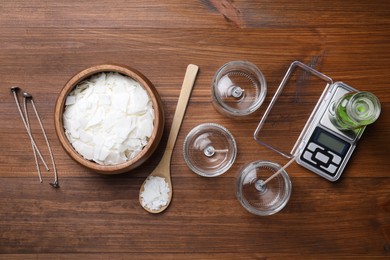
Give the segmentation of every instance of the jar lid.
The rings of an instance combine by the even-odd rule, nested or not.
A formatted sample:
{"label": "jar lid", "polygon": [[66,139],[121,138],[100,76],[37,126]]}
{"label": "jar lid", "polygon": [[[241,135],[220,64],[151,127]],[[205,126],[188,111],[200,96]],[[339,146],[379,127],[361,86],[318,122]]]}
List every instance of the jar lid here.
{"label": "jar lid", "polygon": [[282,167],[278,164],[267,161],[255,161],[244,166],[239,173],[236,185],[236,194],[237,198],[243,207],[252,214],[263,216],[271,215],[282,210],[287,203],[291,195],[292,185],[289,177],[286,171],[282,171],[275,177],[265,184],[264,182]]}
{"label": "jar lid", "polygon": [[234,138],[230,132],[227,129],[220,125],[212,123],[205,123],[195,127],[189,132],[184,141],[183,150],[183,155],[186,163],[191,170],[201,176],[208,177],[213,177],[218,176],[226,172],[231,167],[235,160],[237,152],[237,146]]}
{"label": "jar lid", "polygon": [[212,92],[213,104],[218,111],[229,116],[243,116],[251,114],[259,108],[265,99],[267,88],[266,81],[261,71],[252,63],[245,61],[231,61],[231,62],[224,64],[215,74],[212,84]]}

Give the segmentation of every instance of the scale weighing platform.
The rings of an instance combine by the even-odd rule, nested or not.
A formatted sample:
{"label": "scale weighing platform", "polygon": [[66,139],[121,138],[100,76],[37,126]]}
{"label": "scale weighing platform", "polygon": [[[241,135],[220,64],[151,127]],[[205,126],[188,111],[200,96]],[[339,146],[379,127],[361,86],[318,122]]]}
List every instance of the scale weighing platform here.
{"label": "scale weighing platform", "polygon": [[333,83],[332,79],[308,66],[296,60],[290,66],[262,118],[254,134],[255,141],[271,149],[288,158],[296,157],[296,162],[300,165],[330,181],[335,181],[339,179],[360,138],[364,131],[365,127],[354,130],[338,130],[331,121],[329,114],[334,113],[333,104],[346,93],[358,91],[342,82]]}

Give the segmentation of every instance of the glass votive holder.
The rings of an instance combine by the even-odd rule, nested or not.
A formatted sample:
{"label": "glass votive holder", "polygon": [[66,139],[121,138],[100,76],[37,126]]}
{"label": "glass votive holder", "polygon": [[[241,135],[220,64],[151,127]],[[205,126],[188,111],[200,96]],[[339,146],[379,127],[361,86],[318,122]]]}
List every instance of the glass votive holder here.
{"label": "glass votive holder", "polygon": [[274,214],[278,212],[284,208],[290,199],[292,189],[292,185],[289,177],[286,171],[282,170],[276,177],[272,178],[269,182],[265,183],[266,180],[280,169],[282,168],[280,165],[272,162],[259,160],[246,164],[239,172],[236,183],[236,195],[238,200],[247,211],[253,214],[261,216],[266,216]]}
{"label": "glass votive holder", "polygon": [[338,128],[342,130],[350,130],[357,129],[370,124],[374,123],[378,118],[380,114],[381,110],[381,106],[380,102],[376,96],[372,93],[362,91],[364,92],[354,92],[348,93],[343,96],[330,107],[329,115],[331,122]]}
{"label": "glass votive holder", "polygon": [[246,116],[256,111],[262,104],[266,96],[267,88],[265,77],[257,66],[247,61],[232,61],[223,65],[216,73],[212,82],[212,101],[214,106],[220,113],[229,117],[236,118]]}
{"label": "glass votive holder", "polygon": [[220,125],[212,123],[204,123],[193,128],[187,135],[184,141],[183,148],[183,156],[186,163],[191,170],[197,174],[204,177],[216,177],[226,172],[231,167],[235,160],[237,152],[237,146],[234,137],[227,129]]}

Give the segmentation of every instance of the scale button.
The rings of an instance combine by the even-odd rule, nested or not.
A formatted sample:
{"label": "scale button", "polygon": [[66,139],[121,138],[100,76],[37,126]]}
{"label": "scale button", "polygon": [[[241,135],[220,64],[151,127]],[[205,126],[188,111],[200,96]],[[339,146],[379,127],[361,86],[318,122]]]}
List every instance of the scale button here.
{"label": "scale button", "polygon": [[337,169],[337,167],[335,165],[331,164],[327,167],[325,167],[321,165],[321,169],[322,168],[333,175],[336,173]]}
{"label": "scale button", "polygon": [[330,159],[329,156],[326,155],[320,152],[317,152],[315,156],[315,158],[324,163],[325,164],[327,164],[328,163]]}
{"label": "scale button", "polygon": [[323,150],[320,146],[312,142],[307,146],[307,149],[313,152],[318,148],[321,148],[319,149]]}
{"label": "scale button", "polygon": [[334,161],[332,162],[338,165],[341,163],[342,158],[334,153],[330,151],[328,151],[333,157],[332,161]]}
{"label": "scale button", "polygon": [[312,163],[313,164],[317,164],[313,161],[312,160],[312,155],[314,154],[308,151],[305,151],[303,155],[303,158]]}

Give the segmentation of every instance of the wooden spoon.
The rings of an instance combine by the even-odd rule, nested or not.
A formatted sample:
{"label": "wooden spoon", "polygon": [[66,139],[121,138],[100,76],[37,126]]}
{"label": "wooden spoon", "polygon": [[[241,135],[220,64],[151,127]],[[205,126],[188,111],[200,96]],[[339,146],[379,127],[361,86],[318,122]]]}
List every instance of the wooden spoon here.
{"label": "wooden spoon", "polygon": [[139,197],[139,201],[142,206],[142,198],[141,195],[144,190],[144,186],[150,177],[155,176],[165,178],[166,183],[167,182],[170,189],[168,196],[168,200],[167,204],[163,206],[156,210],[148,208],[147,206],[143,206],[145,210],[151,213],[159,213],[165,210],[169,205],[172,198],[172,186],[170,172],[170,163],[173,150],[179,131],[193,86],[195,81],[198,70],[198,66],[191,64],[189,64],[186,71],[177,105],[169,135],[166,148],[162,158],[160,162],[154,170],[143,183],[140,189]]}

